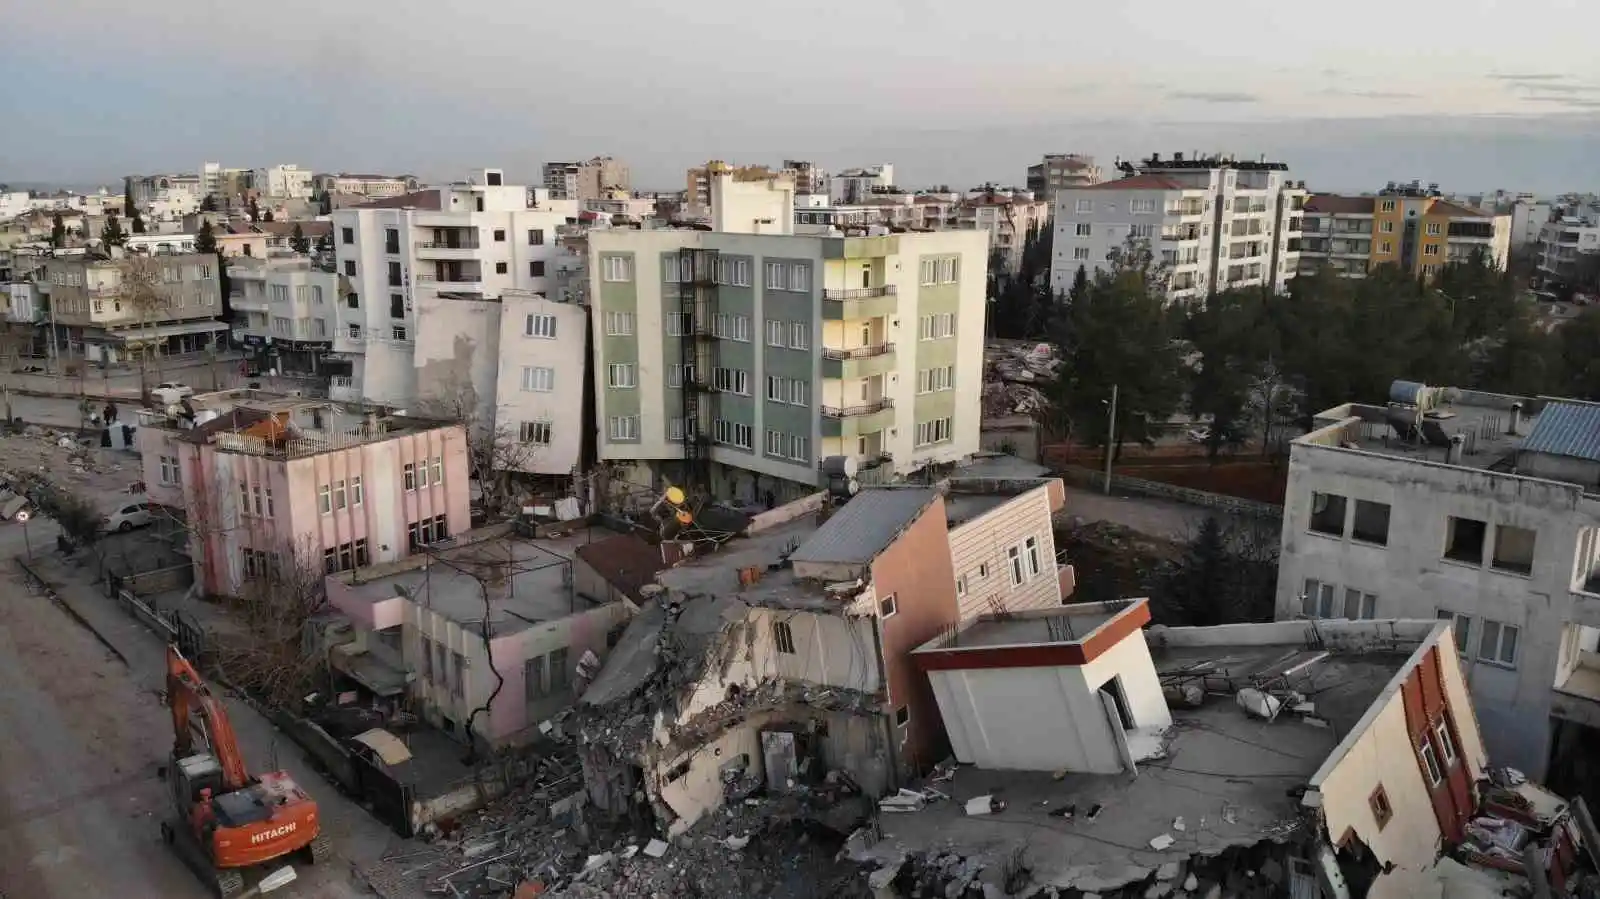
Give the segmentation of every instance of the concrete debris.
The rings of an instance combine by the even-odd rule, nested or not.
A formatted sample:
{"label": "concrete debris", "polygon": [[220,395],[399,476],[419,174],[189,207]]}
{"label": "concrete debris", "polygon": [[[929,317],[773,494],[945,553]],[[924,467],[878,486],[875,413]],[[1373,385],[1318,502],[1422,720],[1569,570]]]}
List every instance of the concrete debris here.
{"label": "concrete debris", "polygon": [[1182,832],[1186,830],[1186,825],[1184,817],[1180,816],[1175,818],[1172,825],[1172,829],[1176,831]]}
{"label": "concrete debris", "polygon": [[644,854],[653,858],[660,858],[665,855],[669,847],[667,843],[658,839],[651,839],[643,850]]}
{"label": "concrete debris", "polygon": [[983,795],[968,800],[965,804],[965,811],[968,816],[976,816],[987,815],[995,812],[1002,811],[1006,808],[1006,804],[1003,800],[999,800],[991,795]]}
{"label": "concrete debris", "polygon": [[919,791],[902,788],[894,795],[880,800],[878,804],[880,811],[892,813],[905,813],[921,811],[930,801],[927,795]]}
{"label": "concrete debris", "polygon": [[1159,851],[1164,850],[1170,847],[1175,843],[1175,839],[1169,834],[1162,834],[1150,840],[1149,845],[1154,849]]}

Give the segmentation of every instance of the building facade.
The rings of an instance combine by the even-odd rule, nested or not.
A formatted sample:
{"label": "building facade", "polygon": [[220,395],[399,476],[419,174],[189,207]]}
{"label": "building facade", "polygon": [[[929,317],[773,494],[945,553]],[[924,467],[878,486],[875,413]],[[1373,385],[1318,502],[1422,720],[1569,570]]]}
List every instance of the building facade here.
{"label": "building facade", "polygon": [[594,372],[601,459],[630,466],[636,483],[652,484],[662,476],[709,490],[716,496],[757,501],[771,492],[781,500],[813,491],[819,482],[819,461],[845,455],[863,463],[889,460],[899,472],[963,458],[976,451],[985,307],[987,238],[973,231],[860,238],[750,235],[684,230],[591,232],[589,240],[590,299],[596,324]]}
{"label": "building facade", "polygon": [[551,199],[564,200],[594,200],[609,196],[615,191],[627,192],[631,190],[631,177],[627,166],[622,162],[609,156],[598,156],[582,162],[555,162],[545,163],[542,170],[544,187],[549,190]]}
{"label": "building facade", "polygon": [[1596,528],[1600,463],[1592,448],[1600,429],[1600,408],[1591,404],[1516,397],[1396,382],[1387,405],[1349,403],[1316,415],[1312,432],[1292,442],[1276,607],[1278,618],[1442,618],[1454,623],[1456,642],[1492,757],[1568,795],[1583,785],[1571,781],[1574,753],[1591,752],[1600,722],[1600,576],[1600,532]]}
{"label": "building facade", "polygon": [[310,170],[301,168],[297,165],[288,164],[259,168],[252,171],[251,187],[262,196],[277,199],[306,199],[313,195],[313,174]]}
{"label": "building facade", "polygon": [[1536,264],[1538,274],[1543,281],[1557,285],[1577,284],[1595,259],[1594,254],[1600,253],[1600,215],[1592,211],[1577,211],[1573,214],[1562,214],[1541,226],[1536,246],[1538,254]]}
{"label": "building facade", "polygon": [[66,358],[80,357],[112,364],[143,352],[166,355],[198,351],[212,345],[229,325],[216,319],[221,313],[220,283],[215,256],[195,253],[135,254],[113,259],[86,255],[53,257],[34,271],[34,278],[49,303],[49,315]]}
{"label": "building facade", "polygon": [[1100,168],[1091,156],[1080,154],[1045,154],[1041,162],[1028,167],[1026,175],[1026,186],[1035,196],[1052,203],[1057,191],[1066,188],[1086,187],[1099,183],[1104,179]]}
{"label": "building facade", "polygon": [[410,175],[392,175],[357,173],[347,173],[329,174],[325,173],[313,175],[313,185],[318,194],[341,194],[362,196],[372,199],[383,199],[397,197],[419,189],[419,179]]}
{"label": "building facade", "polygon": [[260,370],[291,374],[320,375],[322,361],[330,350],[338,322],[339,282],[337,276],[313,266],[306,257],[265,259],[237,256],[229,263],[230,305],[233,313],[232,334],[236,343],[244,346]]}
{"label": "building facade", "polygon": [[1377,266],[1392,265],[1421,278],[1437,275],[1446,264],[1461,263],[1480,255],[1491,266],[1503,271],[1508,263],[1512,237],[1511,216],[1471,208],[1443,199],[1436,187],[1422,188],[1414,183],[1410,185],[1391,185],[1372,196],[1313,195],[1306,202],[1300,260],[1302,271],[1308,273],[1326,265],[1344,277],[1363,277]]}
{"label": "building facade", "polygon": [[1305,193],[1302,183],[1290,181],[1285,163],[1248,162],[1212,157],[1186,159],[1180,153],[1166,161],[1155,155],[1139,164],[1137,173],[1128,165],[1127,177],[1090,186],[1063,187],[1056,190],[1051,290],[1059,294],[1069,290],[1080,267],[1090,275],[1109,268],[1109,257],[1132,241],[1145,242],[1168,273],[1167,294],[1172,300],[1194,300],[1211,292],[1234,288],[1263,287],[1282,293],[1298,270],[1301,222]]}

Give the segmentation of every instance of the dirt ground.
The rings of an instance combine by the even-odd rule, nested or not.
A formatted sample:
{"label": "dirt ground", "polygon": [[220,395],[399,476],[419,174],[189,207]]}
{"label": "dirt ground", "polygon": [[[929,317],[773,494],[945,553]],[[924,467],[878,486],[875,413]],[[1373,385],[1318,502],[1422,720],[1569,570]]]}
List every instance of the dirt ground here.
{"label": "dirt ground", "polygon": [[[1282,506],[1287,478],[1287,458],[1263,459],[1253,451],[1220,456],[1215,463],[1208,459],[1203,448],[1192,444],[1150,447],[1125,446],[1113,471],[1118,474]],[[1057,444],[1044,448],[1045,465],[1070,465],[1100,470],[1104,462],[1103,450]]]}

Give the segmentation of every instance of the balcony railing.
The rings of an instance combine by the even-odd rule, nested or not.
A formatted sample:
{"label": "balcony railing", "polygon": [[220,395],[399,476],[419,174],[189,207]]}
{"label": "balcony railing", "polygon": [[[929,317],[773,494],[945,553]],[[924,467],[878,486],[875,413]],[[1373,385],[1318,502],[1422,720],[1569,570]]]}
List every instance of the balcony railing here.
{"label": "balcony railing", "polygon": [[480,242],[473,240],[471,241],[460,241],[455,243],[445,242],[417,242],[415,245],[417,249],[426,250],[477,250],[481,248]]}
{"label": "balcony railing", "polygon": [[415,279],[420,284],[453,284],[476,285],[483,283],[481,276],[464,275],[448,278],[441,278],[430,276],[420,276]]}
{"label": "balcony railing", "polygon": [[883,343],[848,349],[840,349],[824,348],[822,352],[823,358],[839,361],[870,358],[886,355],[893,352],[895,348],[894,343]]}
{"label": "balcony railing", "polygon": [[867,415],[893,408],[892,399],[886,397],[872,402],[843,407],[829,406],[820,406],[821,415],[827,418],[838,419]]}
{"label": "balcony railing", "polygon": [[824,289],[823,296],[824,300],[843,301],[872,298],[896,294],[896,286],[887,284],[877,287],[831,290]]}

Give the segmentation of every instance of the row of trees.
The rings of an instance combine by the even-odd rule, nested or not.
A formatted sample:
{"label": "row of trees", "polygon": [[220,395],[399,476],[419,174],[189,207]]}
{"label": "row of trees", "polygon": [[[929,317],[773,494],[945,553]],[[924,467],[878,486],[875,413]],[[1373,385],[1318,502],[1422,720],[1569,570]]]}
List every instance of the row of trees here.
{"label": "row of trees", "polygon": [[991,291],[993,330],[997,336],[1050,340],[1058,344],[1065,363],[1051,391],[1056,410],[1076,440],[1098,446],[1106,443],[1112,388],[1117,390],[1117,443],[1146,440],[1175,413],[1182,411],[1211,422],[1208,444],[1213,453],[1266,435],[1275,421],[1307,422],[1312,414],[1347,401],[1382,402],[1393,379],[1405,379],[1522,395],[1555,394],[1600,400],[1600,308],[1590,308],[1555,328],[1543,321],[1515,278],[1479,257],[1448,265],[1429,284],[1394,267],[1379,267],[1362,279],[1341,278],[1327,269],[1291,280],[1287,295],[1256,288],[1217,292],[1201,303],[1168,305],[1164,297],[1167,273],[1144,241],[1132,241],[1113,254],[1108,268],[1091,277],[1081,268],[1070,292],[1053,297],[1048,288],[1049,236],[1030,234],[1017,277],[996,276]]}

